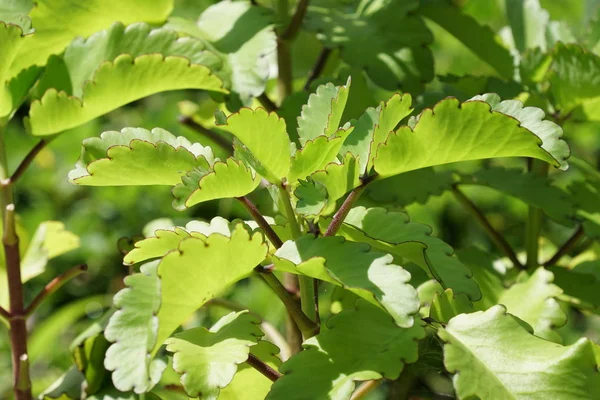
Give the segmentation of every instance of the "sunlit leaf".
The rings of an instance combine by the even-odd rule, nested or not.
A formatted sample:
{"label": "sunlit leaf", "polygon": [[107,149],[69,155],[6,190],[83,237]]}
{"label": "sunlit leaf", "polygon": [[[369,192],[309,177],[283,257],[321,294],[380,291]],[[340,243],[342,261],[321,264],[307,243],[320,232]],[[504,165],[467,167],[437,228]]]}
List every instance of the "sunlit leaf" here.
{"label": "sunlit leaf", "polygon": [[466,295],[462,294],[454,294],[452,289],[447,289],[442,292],[435,294],[430,307],[430,317],[439,322],[448,323],[449,320],[458,315],[465,313],[469,313],[474,311],[473,306]]}
{"label": "sunlit leaf", "polygon": [[445,328],[438,331],[438,335],[446,342],[444,349],[444,363],[450,373],[456,373],[453,380],[456,393],[459,398],[475,397],[492,400],[503,400],[509,398],[535,398],[540,393],[550,394],[558,398],[568,400],[572,399],[595,398],[600,395],[600,374],[597,368],[591,342],[584,338],[569,346],[562,346],[539,338],[531,334],[517,318],[507,314],[504,306],[496,306],[487,311],[460,315],[452,319]]}
{"label": "sunlit leaf", "polygon": [[21,48],[30,44],[31,36],[24,36],[23,31],[19,26],[0,21],[0,54],[2,54],[2,63],[0,63],[0,118],[8,115],[16,108],[17,104],[13,104],[13,97],[8,82],[17,75],[20,71],[10,71],[10,65],[12,61],[18,57],[18,53]]}
{"label": "sunlit leaf", "polygon": [[417,340],[424,338],[425,332],[420,321],[416,323],[410,328],[402,328],[397,326],[390,317],[379,309],[362,300],[358,300],[355,310],[343,311],[330,319],[320,334],[302,343],[305,350],[292,357],[280,367],[280,371],[285,375],[275,382],[267,398],[271,400],[284,399],[329,399],[336,400],[349,399],[355,387],[355,381],[359,381],[384,378],[393,380],[397,378],[404,367],[404,363],[414,363],[418,356]]}

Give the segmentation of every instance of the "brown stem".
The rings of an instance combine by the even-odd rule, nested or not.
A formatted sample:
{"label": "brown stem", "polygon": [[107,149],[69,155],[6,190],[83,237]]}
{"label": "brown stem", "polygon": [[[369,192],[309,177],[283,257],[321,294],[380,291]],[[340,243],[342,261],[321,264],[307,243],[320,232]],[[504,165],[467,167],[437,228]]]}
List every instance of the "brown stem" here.
{"label": "brown stem", "polygon": [[276,104],[268,97],[266,93],[263,92],[262,94],[257,97],[257,99],[265,109],[269,112],[275,112],[278,108]]}
{"label": "brown stem", "polygon": [[83,264],[72,268],[55,278],[45,286],[45,287],[34,299],[31,303],[25,310],[25,316],[27,317],[31,315],[43,302],[46,299],[53,294],[65,284],[72,279],[77,276],[84,272],[88,269],[87,265]]}
{"label": "brown stem", "polygon": [[377,380],[373,380],[367,381],[360,385],[357,390],[353,393],[351,399],[349,400],[357,400],[362,399],[367,395],[373,390],[383,383],[383,379],[379,379]]}
{"label": "brown stem", "polygon": [[282,376],[279,372],[274,369],[259,359],[251,353],[249,353],[246,362],[255,369],[269,379],[274,382]]}
{"label": "brown stem", "polygon": [[280,100],[281,102],[293,92],[292,81],[293,81],[292,68],[292,61],[290,43],[282,38],[277,38],[277,43],[278,79],[277,80]]}
{"label": "brown stem", "polygon": [[229,154],[233,154],[232,147],[232,142],[220,134],[209,129],[194,121],[191,117],[183,116],[179,116],[178,120],[182,124],[205,136],[215,143]]}
{"label": "brown stem", "polygon": [[309,4],[309,0],[300,0],[298,4],[295,12],[286,30],[282,33],[280,37],[285,40],[290,41],[294,39],[298,33],[302,24],[304,18]]}
{"label": "brown stem", "polygon": [[324,234],[325,237],[330,236],[334,236],[337,232],[351,209],[353,204],[360,196],[368,184],[375,179],[376,175],[372,175],[362,179],[361,185],[353,189],[350,193],[346,198],[334,216],[332,220],[326,230]]}
{"label": "brown stem", "polygon": [[4,185],[8,185],[13,183],[17,181],[26,170],[40,151],[48,144],[48,141],[41,139],[30,151],[25,157],[19,165],[15,171],[8,180],[1,183]]}
{"label": "brown stem", "polygon": [[236,199],[241,202],[246,209],[267,237],[271,242],[275,248],[279,249],[283,244],[282,240],[279,237],[262,215],[255,205],[245,196],[241,197],[237,197]]}
{"label": "brown stem", "polygon": [[21,277],[20,264],[19,241],[15,228],[16,224],[15,219],[15,209],[13,204],[6,205],[4,224],[3,244],[5,253],[6,271],[8,281],[8,285],[10,309],[10,316],[9,320],[10,328],[10,335],[12,354],[13,378],[14,393],[16,400],[29,400],[32,398],[31,389],[31,384],[29,378],[27,357],[27,330],[25,322],[24,306],[23,301],[23,287]]}
{"label": "brown stem", "polygon": [[580,239],[584,237],[585,233],[583,227],[579,226],[573,234],[557,251],[549,260],[543,263],[543,266],[550,266],[556,264],[560,259],[571,251],[576,244],[580,241]]}
{"label": "brown stem", "polygon": [[10,313],[7,310],[0,306],[0,317],[2,317],[6,319],[8,321],[10,317]]}
{"label": "brown stem", "polygon": [[496,231],[480,209],[469,199],[466,196],[457,186],[454,186],[452,190],[458,200],[475,218],[480,224],[491,240],[511,261],[516,268],[524,269],[523,264],[518,259],[512,248],[500,233]]}
{"label": "brown stem", "polygon": [[323,48],[320,53],[312,69],[309,74],[306,82],[304,86],[305,91],[310,91],[310,86],[314,81],[314,80],[318,78],[323,71],[332,52],[332,49],[328,48]]}

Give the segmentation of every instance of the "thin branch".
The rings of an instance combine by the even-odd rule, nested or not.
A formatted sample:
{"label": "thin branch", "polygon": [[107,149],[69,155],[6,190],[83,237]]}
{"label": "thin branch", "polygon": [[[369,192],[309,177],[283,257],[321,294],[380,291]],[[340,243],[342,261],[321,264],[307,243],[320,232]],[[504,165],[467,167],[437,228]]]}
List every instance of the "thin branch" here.
{"label": "thin branch", "polygon": [[271,242],[275,248],[279,249],[283,244],[282,240],[279,237],[262,215],[255,205],[245,196],[241,197],[237,197],[236,199],[241,202],[246,209],[267,237]]}
{"label": "thin branch", "polygon": [[178,121],[182,124],[203,135],[208,138],[215,143],[229,154],[233,154],[232,147],[232,142],[218,133],[205,127],[198,123],[194,121],[191,117],[183,116],[179,116]]}
{"label": "thin branch", "polygon": [[583,227],[580,225],[573,234],[557,251],[549,260],[543,263],[543,266],[550,266],[555,264],[564,256],[569,253],[585,234]]}
{"label": "thin branch", "polygon": [[278,108],[276,104],[269,98],[265,92],[264,92],[256,98],[261,104],[268,112],[273,112],[277,110]]}
{"label": "thin branch", "polygon": [[279,187],[281,195],[281,200],[284,206],[286,216],[288,221],[290,225],[290,229],[294,240],[298,239],[301,235],[301,231],[293,208],[291,203],[291,199],[286,187],[283,183]]}
{"label": "thin branch", "polygon": [[309,4],[309,0],[300,0],[297,7],[295,12],[286,30],[282,33],[280,37],[285,40],[290,41],[294,39],[298,33],[302,24],[304,18]]}
{"label": "thin branch", "polygon": [[269,379],[274,382],[283,375],[259,359],[251,353],[249,353],[246,362],[255,369]]}
{"label": "thin branch", "polygon": [[457,186],[453,186],[453,192],[461,204],[471,213],[484,229],[493,243],[506,255],[517,268],[524,269],[523,264],[518,259],[513,249],[499,232],[495,230],[491,224],[480,209],[469,199],[466,196]]}
{"label": "thin branch", "polygon": [[25,310],[25,316],[30,316],[47,298],[53,294],[65,284],[75,277],[88,270],[87,264],[82,264],[68,270],[54,279],[46,285],[44,289],[37,295],[31,303]]}
{"label": "thin branch", "polygon": [[332,220],[326,230],[324,234],[325,237],[330,236],[334,236],[337,232],[351,209],[353,204],[360,196],[368,184],[375,179],[376,175],[372,175],[362,179],[361,185],[353,189],[350,193],[346,198],[334,216]]}
{"label": "thin branch", "polygon": [[323,71],[332,52],[332,49],[328,48],[323,48],[320,53],[312,69],[309,74],[306,82],[303,89],[306,91],[310,90],[310,86],[314,81],[316,79],[320,76]]}
{"label": "thin branch", "polygon": [[37,155],[48,143],[48,141],[41,139],[29,152],[22,161],[17,168],[10,178],[6,181],[2,182],[3,185],[8,185],[16,182],[27,169]]}
{"label": "thin branch", "polygon": [[0,305],[0,317],[6,318],[7,322],[10,317],[10,315],[8,311],[2,307]]}
{"label": "thin branch", "polygon": [[268,267],[258,266],[256,270],[267,284],[272,288],[275,293],[285,305],[288,311],[298,327],[302,332],[305,337],[312,337],[318,329],[318,325],[305,314],[298,303],[270,270]]}
{"label": "thin branch", "polygon": [[383,379],[379,379],[377,380],[373,380],[367,381],[360,385],[356,391],[352,394],[352,396],[350,400],[358,400],[362,399],[373,390],[383,383]]}

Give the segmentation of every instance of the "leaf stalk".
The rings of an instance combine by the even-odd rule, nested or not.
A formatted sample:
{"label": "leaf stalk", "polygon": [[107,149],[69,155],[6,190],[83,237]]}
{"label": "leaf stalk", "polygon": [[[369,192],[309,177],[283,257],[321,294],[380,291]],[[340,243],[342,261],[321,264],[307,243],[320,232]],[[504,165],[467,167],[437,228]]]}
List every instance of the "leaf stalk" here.
{"label": "leaf stalk", "polygon": [[246,209],[258,225],[263,231],[265,235],[271,242],[276,249],[278,249],[283,245],[282,241],[251,200],[246,196],[241,197],[236,198]]}
{"label": "leaf stalk", "polygon": [[207,128],[196,122],[190,117],[184,116],[179,116],[178,121],[182,124],[188,127],[206,137],[216,144],[229,154],[232,154],[233,152],[232,148],[233,146],[232,142],[218,133],[212,130]]}
{"label": "leaf stalk", "polygon": [[555,264],[564,256],[570,252],[585,235],[584,231],[583,226],[580,225],[575,231],[569,239],[562,245],[550,259],[543,263],[543,266],[550,266]]}
{"label": "leaf stalk", "polygon": [[273,382],[274,382],[283,375],[277,371],[251,353],[249,353],[246,362],[255,369]]}

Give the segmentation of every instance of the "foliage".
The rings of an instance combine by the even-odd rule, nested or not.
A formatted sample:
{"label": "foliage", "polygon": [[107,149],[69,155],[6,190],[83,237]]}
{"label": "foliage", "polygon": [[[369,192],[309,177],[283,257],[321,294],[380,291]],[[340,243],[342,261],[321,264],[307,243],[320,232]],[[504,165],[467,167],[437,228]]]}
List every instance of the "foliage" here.
{"label": "foliage", "polygon": [[[343,1],[339,0],[257,1],[92,0],[81,4],[72,0],[0,0],[0,199],[3,244],[0,254],[0,328],[9,334],[0,339],[0,397],[55,399],[330,399],[451,397],[461,399],[600,398],[598,260],[600,229],[600,174],[597,169],[600,89],[600,19],[583,10],[537,0],[485,2],[437,0]],[[55,265],[87,262],[69,270]]]}

